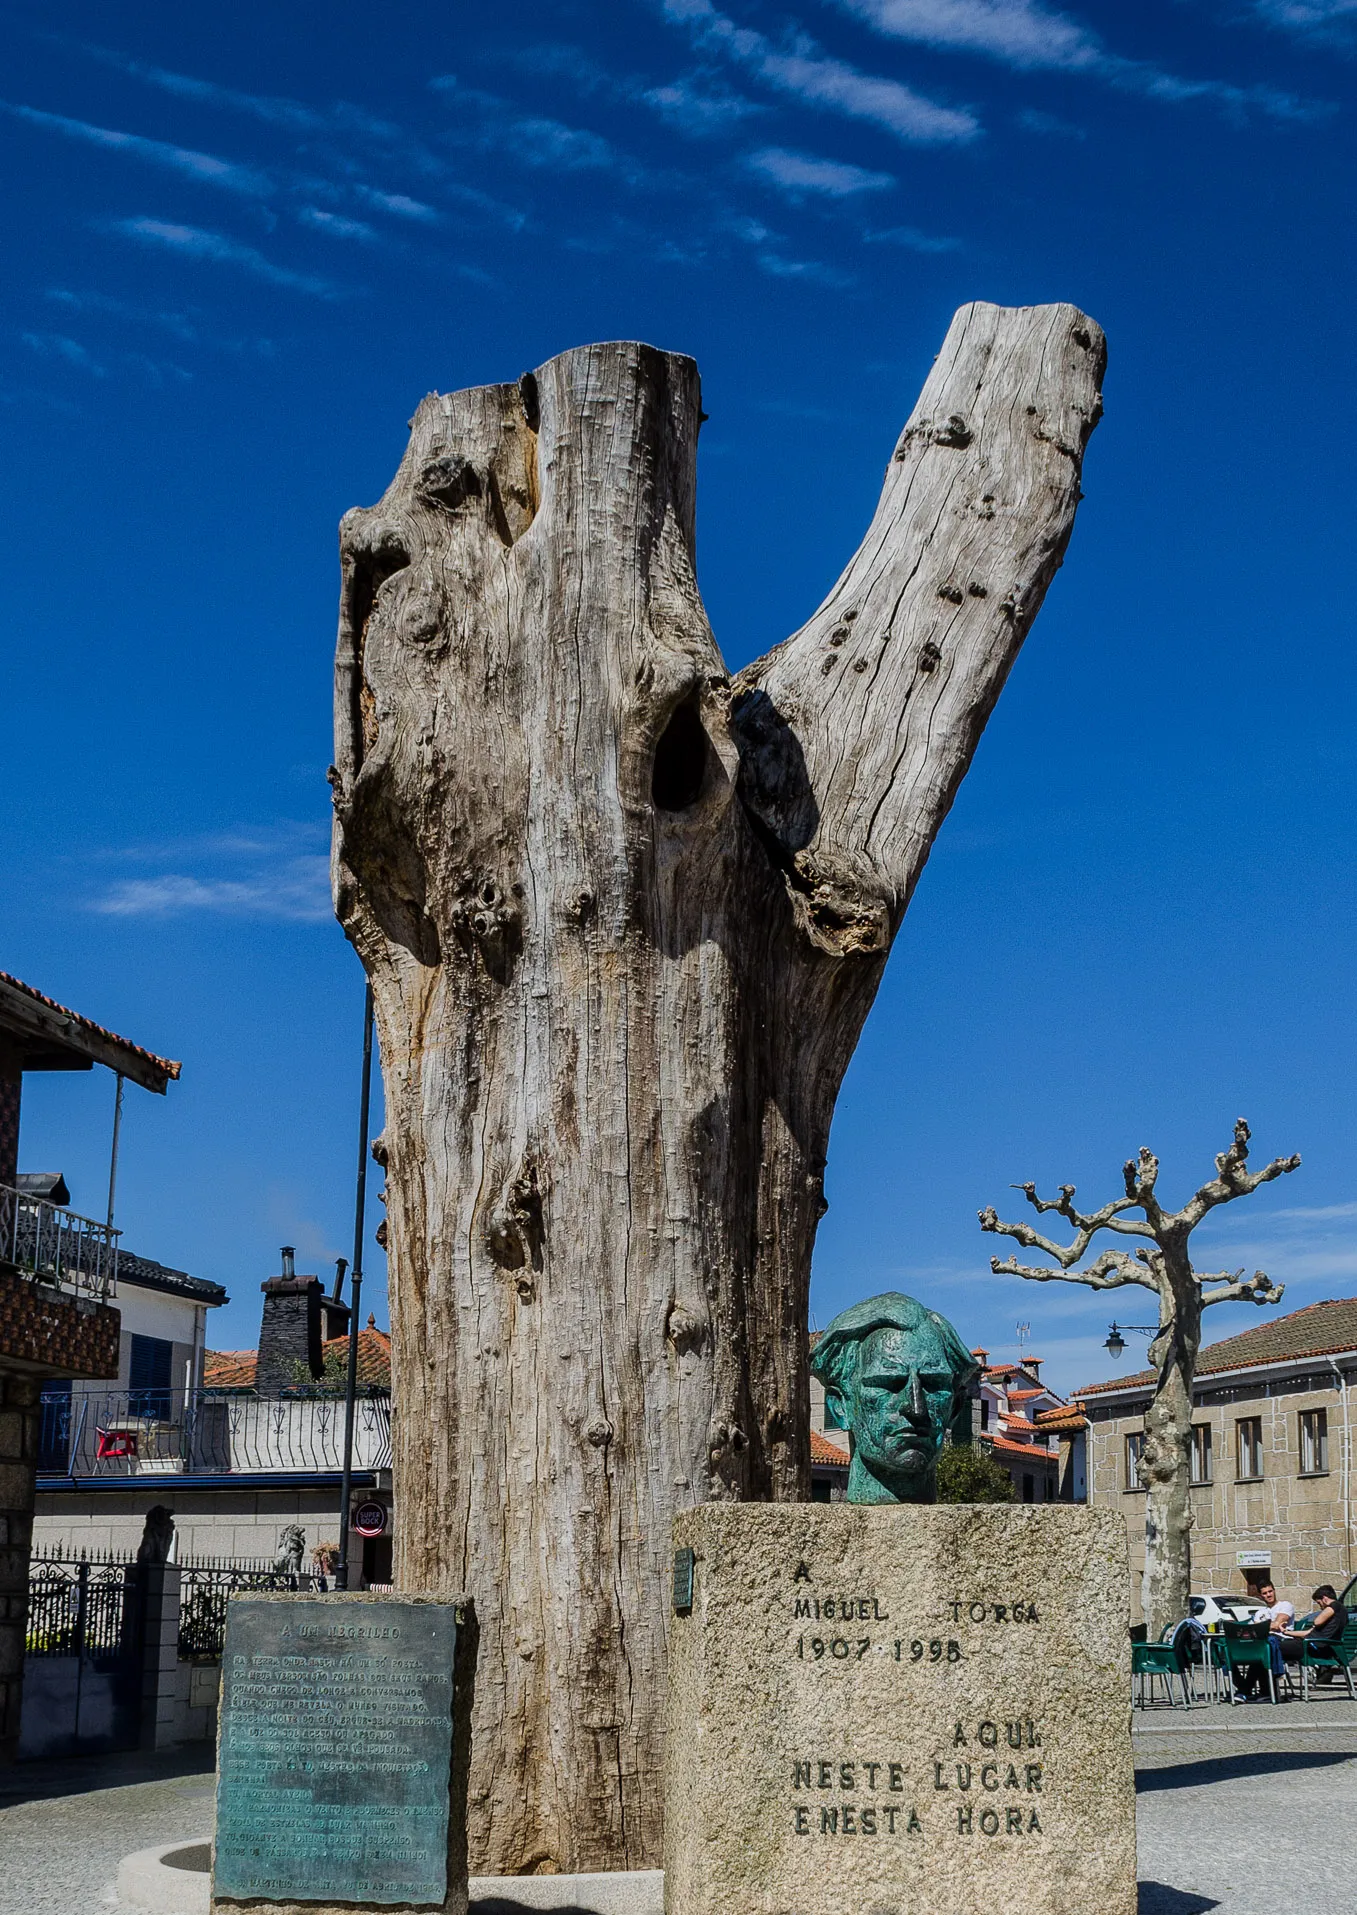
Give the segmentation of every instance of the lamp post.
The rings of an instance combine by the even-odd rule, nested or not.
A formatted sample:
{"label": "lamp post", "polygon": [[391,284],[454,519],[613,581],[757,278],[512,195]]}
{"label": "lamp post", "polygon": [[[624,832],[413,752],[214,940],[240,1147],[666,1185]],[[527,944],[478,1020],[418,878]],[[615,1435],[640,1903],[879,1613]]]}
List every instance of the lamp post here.
{"label": "lamp post", "polygon": [[353,1446],[357,1377],[359,1314],[361,1298],[373,1030],[373,995],[370,983],[365,994],[364,1028],[354,1232],[342,1464],[340,1515],[339,1562],[335,1579],[336,1589],[345,1590],[349,1587],[349,1544]]}

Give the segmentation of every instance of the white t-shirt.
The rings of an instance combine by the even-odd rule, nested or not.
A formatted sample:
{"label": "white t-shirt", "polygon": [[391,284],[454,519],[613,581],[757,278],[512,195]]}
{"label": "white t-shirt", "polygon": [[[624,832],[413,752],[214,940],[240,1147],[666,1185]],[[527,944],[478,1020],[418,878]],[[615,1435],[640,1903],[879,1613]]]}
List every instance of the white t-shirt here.
{"label": "white t-shirt", "polygon": [[1271,1622],[1281,1621],[1284,1627],[1290,1627],[1294,1621],[1295,1610],[1293,1604],[1283,1599],[1270,1607],[1261,1606],[1258,1614],[1267,1616]]}

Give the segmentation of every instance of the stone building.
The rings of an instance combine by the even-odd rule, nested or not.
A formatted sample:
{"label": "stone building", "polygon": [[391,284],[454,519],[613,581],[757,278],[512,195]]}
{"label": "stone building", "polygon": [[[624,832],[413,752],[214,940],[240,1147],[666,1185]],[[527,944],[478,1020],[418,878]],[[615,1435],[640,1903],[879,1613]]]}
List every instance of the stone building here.
{"label": "stone building", "polygon": [[[47,1396],[34,1536],[46,1548],[126,1556],[134,1551],[150,1503],[168,1508],[175,1519],[179,1560],[257,1561],[274,1557],[284,1528],[301,1526],[309,1549],[338,1537],[349,1310],[313,1276],[295,1272],[292,1249],[284,1247],[281,1273],[263,1281],[259,1348],[225,1353],[197,1346],[197,1366],[172,1373],[183,1380],[166,1388],[129,1387],[75,1386],[68,1400]],[[380,1534],[350,1534],[353,1585],[390,1580],[390,1338],[371,1322],[359,1335],[353,1486],[355,1504],[380,1504],[385,1516]],[[165,1271],[166,1288],[174,1277],[195,1296],[202,1281]]]}
{"label": "stone building", "polygon": [[1073,1475],[1062,1471],[1062,1430],[1048,1428],[1050,1418],[1068,1414],[1063,1398],[1039,1378],[1042,1359],[1025,1355],[1018,1362],[989,1365],[987,1350],[979,1348],[971,1352],[982,1365],[973,1436],[1011,1476],[1016,1501],[1035,1503],[1075,1500]]}
{"label": "stone building", "polygon": [[[1239,1592],[1268,1580],[1302,1608],[1317,1581],[1343,1587],[1353,1574],[1351,1390],[1357,1382],[1357,1298],[1318,1302],[1284,1316],[1273,1317],[1201,1351],[1194,1393],[1191,1545],[1194,1589],[1204,1593]],[[1089,1501],[1124,1510],[1128,1530],[1135,1615],[1140,1620],[1139,1585],[1144,1558],[1144,1495],[1136,1469],[1154,1374],[1148,1370],[1090,1386],[1077,1394],[1088,1421]]]}
{"label": "stone building", "polygon": [[159,1057],[80,1016],[7,974],[0,974],[0,1763],[13,1757],[19,1736],[32,1523],[41,1434],[39,1399],[44,1385],[70,1388],[72,1378],[111,1379],[118,1375],[121,1333],[120,1312],[111,1301],[117,1290],[118,1235],[108,1218],[102,1223],[76,1214],[54,1199],[66,1194],[59,1178],[20,1177],[18,1163],[23,1076],[34,1071],[89,1071],[97,1064],[160,1095],[180,1072],[179,1062]]}

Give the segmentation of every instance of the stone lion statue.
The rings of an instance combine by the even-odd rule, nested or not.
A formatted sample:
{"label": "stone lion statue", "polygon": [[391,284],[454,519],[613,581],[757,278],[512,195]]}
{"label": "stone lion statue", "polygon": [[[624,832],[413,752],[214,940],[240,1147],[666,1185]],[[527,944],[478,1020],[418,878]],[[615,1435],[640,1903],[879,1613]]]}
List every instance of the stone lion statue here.
{"label": "stone lion statue", "polygon": [[305,1532],[301,1525],[289,1524],[281,1530],[278,1543],[278,1553],[272,1565],[273,1573],[295,1576],[301,1575],[305,1551]]}

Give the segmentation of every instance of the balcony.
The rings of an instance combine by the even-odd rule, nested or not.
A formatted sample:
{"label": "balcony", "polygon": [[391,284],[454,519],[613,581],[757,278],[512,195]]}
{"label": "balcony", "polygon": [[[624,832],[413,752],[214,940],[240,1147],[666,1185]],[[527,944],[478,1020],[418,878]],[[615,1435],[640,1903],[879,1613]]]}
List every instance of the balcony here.
{"label": "balcony", "polygon": [[105,1303],[115,1295],[120,1231],[9,1186],[0,1185],[0,1261],[6,1261],[36,1282],[50,1285],[69,1295],[95,1303]]}
{"label": "balcony", "polygon": [[[42,1393],[38,1475],[89,1480],[125,1480],[173,1477],[206,1478],[324,1474],[341,1472],[345,1409],[342,1395],[301,1392],[276,1398],[203,1390],[76,1391]],[[385,1391],[359,1396],[355,1408],[353,1467],[361,1473],[391,1467],[390,1398]]]}

